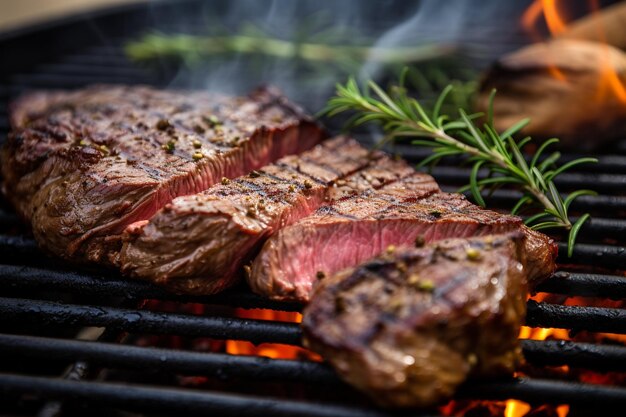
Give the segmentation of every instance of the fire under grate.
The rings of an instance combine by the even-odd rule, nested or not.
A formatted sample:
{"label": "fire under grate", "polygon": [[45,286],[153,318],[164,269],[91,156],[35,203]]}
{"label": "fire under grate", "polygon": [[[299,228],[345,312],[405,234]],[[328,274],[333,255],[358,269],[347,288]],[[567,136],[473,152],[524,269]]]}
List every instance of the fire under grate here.
{"label": "fire under grate", "polygon": [[[257,296],[242,287],[208,297],[177,296],[145,282],[125,280],[109,272],[69,267],[42,254],[6,203],[0,204],[0,383],[0,411],[20,415],[59,416],[111,410],[157,415],[179,412],[198,414],[250,416],[373,416],[396,415],[376,408],[338,379],[330,366],[306,359],[290,360],[193,350],[176,346],[162,347],[129,342],[129,336],[158,335],[187,340],[202,338],[300,345],[300,329],[296,323],[239,318],[233,315],[235,308],[299,312],[301,305],[273,302]],[[552,374],[469,384],[460,389],[457,399],[488,400],[516,399],[533,404],[570,404],[570,416],[584,415],[583,410],[613,409],[626,406],[626,346],[617,340],[626,341],[626,312],[620,303],[626,298],[626,279],[620,271],[626,267],[626,138],[612,148],[598,153],[599,163],[559,177],[559,189],[592,188],[600,195],[579,198],[572,205],[573,212],[590,212],[594,218],[583,226],[572,258],[566,258],[563,243],[559,244],[561,269],[537,289],[550,295],[552,302],[529,300],[526,325],[533,327],[567,329],[572,336],[582,332],[614,334],[619,338],[608,342],[598,339],[591,342],[523,339],[523,352],[530,366],[547,368],[566,366],[606,374],[617,374],[619,383],[580,382]],[[159,75],[126,61],[120,45],[130,35],[149,26],[155,10],[146,11],[144,5],[121,8],[6,37],[0,43],[3,60],[17,50],[28,56],[23,66],[7,65],[0,77],[0,136],[4,137],[9,130],[7,105],[11,98],[25,90],[40,88],[77,88],[92,83],[141,83],[164,85]],[[312,394],[297,396],[230,388],[229,380],[284,386],[311,387]],[[444,190],[453,191],[466,180],[470,171],[451,162],[432,171]],[[64,39],[82,28],[88,35],[54,51],[44,51],[44,38]],[[173,383],[154,374],[200,377],[217,383],[206,387]],[[499,190],[486,200],[494,208],[509,208],[518,197],[514,192]],[[156,311],[146,308],[145,299],[183,307],[179,312]],[[105,328],[99,336],[80,341],[75,337],[83,328]],[[107,371],[131,371],[144,377],[142,383],[129,380]],[[410,162],[425,156],[419,150],[396,148]],[[586,306],[557,303],[572,297],[582,297],[593,302]],[[188,305],[205,306],[197,315],[189,313]],[[314,396],[321,391],[333,391],[331,398]],[[93,24],[107,31],[93,36]],[[191,11],[196,2],[184,2]],[[417,415],[438,415],[437,410]],[[566,154],[564,160],[578,156]]]}

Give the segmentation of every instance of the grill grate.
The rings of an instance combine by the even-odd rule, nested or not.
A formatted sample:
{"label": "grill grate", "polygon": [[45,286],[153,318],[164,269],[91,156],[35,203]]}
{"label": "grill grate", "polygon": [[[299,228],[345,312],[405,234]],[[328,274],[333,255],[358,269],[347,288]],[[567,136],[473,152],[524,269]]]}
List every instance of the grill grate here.
{"label": "grill grate", "polygon": [[[110,409],[159,414],[170,412],[248,416],[381,416],[390,414],[371,406],[367,400],[340,381],[326,364],[305,360],[287,360],[191,351],[180,347],[134,346],[123,341],[144,335],[167,335],[179,339],[209,338],[300,345],[300,330],[298,324],[237,318],[232,316],[233,308],[262,308],[280,311],[301,311],[299,304],[274,302],[257,296],[242,287],[211,297],[176,296],[146,282],[125,280],[112,273],[83,268],[77,269],[45,256],[6,204],[0,204],[0,353],[0,393],[8,399],[9,411],[45,416],[68,414],[84,415],[83,405],[87,410]],[[578,306],[547,302],[528,302],[527,326],[563,328],[572,332],[599,332],[626,335],[626,311],[620,305],[626,297],[626,279],[616,270],[625,270],[626,219],[626,140],[621,140],[612,149],[599,152],[600,163],[560,177],[558,185],[564,189],[587,187],[597,190],[601,195],[580,198],[570,208],[575,212],[591,212],[595,217],[583,227],[571,260],[560,243],[562,269],[537,289],[563,300],[581,296],[610,304]],[[164,85],[163,74],[131,65],[123,55],[120,44],[135,32],[142,30],[173,10],[167,5],[149,10],[143,5],[113,9],[86,19],[68,20],[58,25],[0,39],[0,51],[3,57],[21,50],[25,60],[13,59],[0,75],[0,136],[4,137],[9,128],[6,106],[14,95],[35,88],[57,89],[76,88],[92,83],[138,83]],[[461,389],[457,398],[502,400],[513,398],[536,404],[570,404],[581,409],[626,406],[626,386],[573,382],[548,374],[541,377],[527,377],[502,381],[473,383]],[[604,373],[623,373],[622,380],[626,379],[626,347],[620,344],[522,340],[523,352],[530,366],[545,367],[569,366]],[[277,390],[265,396],[225,382],[242,380],[251,385],[267,383],[302,386],[305,393],[298,402]],[[468,170],[451,161],[432,172],[445,190],[452,191],[468,177]],[[187,314],[146,310],[143,300],[157,300],[183,307],[189,303],[202,304],[211,314]],[[152,374],[203,376],[216,383],[200,390],[179,385],[166,378],[152,378]],[[510,207],[518,194],[501,189],[486,199],[493,207]],[[107,329],[96,341],[75,340],[78,329],[100,327]],[[393,149],[412,162],[424,156],[421,150],[400,147]],[[57,50],[43,51],[47,38],[65,42]],[[182,7],[190,13],[202,2],[186,1]],[[315,397],[320,391],[336,391],[329,401],[324,395]],[[50,363],[72,366],[66,370],[50,367]],[[140,381],[122,377],[131,370]],[[86,33],[85,39],[76,39],[75,33]],[[565,160],[576,157],[567,153]]]}

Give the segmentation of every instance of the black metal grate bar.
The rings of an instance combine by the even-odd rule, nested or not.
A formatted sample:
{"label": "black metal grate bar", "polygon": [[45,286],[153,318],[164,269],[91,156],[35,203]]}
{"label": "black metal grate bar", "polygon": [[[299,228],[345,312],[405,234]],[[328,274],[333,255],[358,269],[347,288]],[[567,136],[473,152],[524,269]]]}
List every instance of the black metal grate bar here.
{"label": "black metal grate bar", "polygon": [[622,246],[598,245],[579,243],[575,244],[572,256],[571,258],[567,256],[567,245],[559,241],[558,246],[559,255],[556,261],[562,264],[570,264],[587,265],[610,269],[619,270],[623,268],[626,263],[626,248]]}
{"label": "black metal grate bar", "polygon": [[[626,240],[626,220],[609,218],[591,217],[583,226],[580,230],[580,237],[588,241],[592,238],[604,240],[605,239],[614,239],[620,241]],[[577,221],[578,217],[572,215],[571,220],[573,223]]]}
{"label": "black metal grate bar", "polygon": [[536,366],[561,366],[565,365],[597,371],[612,372],[626,372],[626,348],[622,346],[612,345],[601,345],[589,343],[577,343],[569,341],[556,340],[542,341],[525,339],[521,341],[524,355],[526,360]]}
{"label": "black metal grate bar", "polygon": [[333,369],[321,363],[301,360],[288,360],[274,359],[258,356],[245,356],[214,353],[206,353],[157,348],[149,348],[125,345],[26,336],[0,335],[0,352],[20,355],[24,357],[43,357],[51,359],[70,362],[78,360],[88,361],[93,364],[111,368],[115,367],[137,369],[151,369],[190,375],[208,375],[220,378],[243,377],[259,380],[297,381],[310,383],[341,384]]}
{"label": "black metal grate bar", "polygon": [[616,300],[626,299],[626,277],[610,275],[574,273],[559,271],[536,287],[535,291],[580,296],[606,298]]}
{"label": "black metal grate bar", "polygon": [[[174,294],[148,282],[123,278],[116,275],[105,275],[101,273],[84,273],[73,271],[61,271],[17,265],[0,265],[0,288],[32,292],[36,290],[51,291],[61,291],[73,294],[90,296],[117,297],[132,299],[144,299],[175,300],[179,302],[189,302],[226,305],[247,308],[264,308],[282,311],[301,311],[302,305],[297,303],[277,302],[251,293],[247,288],[228,290],[213,296],[188,296]],[[626,299],[626,277],[614,275],[590,274],[559,271],[536,287],[536,292],[548,292],[569,295],[607,298],[617,300]]]}
{"label": "black metal grate bar", "polygon": [[0,322],[38,323],[45,326],[90,326],[111,328],[133,332],[156,334],[173,334],[194,337],[209,337],[219,339],[227,339],[246,340],[256,343],[268,342],[290,344],[298,344],[300,339],[298,324],[272,321],[255,320],[213,316],[209,317],[155,312],[151,311],[76,305],[26,299],[0,298]]}
{"label": "black metal grate bar", "polygon": [[59,271],[15,265],[0,265],[0,288],[4,288],[31,292],[39,290],[48,291],[61,291],[81,295],[108,297],[120,297],[128,299],[147,299],[170,300],[183,303],[187,302],[226,305],[245,308],[263,308],[282,311],[301,311],[302,305],[297,303],[277,302],[257,295],[246,289],[225,291],[217,295],[209,296],[188,296],[174,294],[148,282],[122,278],[116,275],[107,275],[92,273],[81,273],[73,271]]}
{"label": "black metal grate bar", "polygon": [[[589,173],[567,172],[560,175],[554,179],[555,184],[562,190],[587,188],[592,189],[600,193],[613,194],[621,193],[626,187],[626,176],[600,173]],[[432,175],[440,181],[449,185],[456,184],[465,185],[470,175],[470,169],[461,168],[450,166],[435,166],[432,170]]]}
{"label": "black metal grate bar", "polygon": [[[309,361],[272,359],[258,356],[247,356],[146,347],[17,335],[0,335],[0,352],[26,358],[36,357],[59,361],[70,362],[77,360],[108,368],[149,369],[180,374],[199,376],[212,376],[220,378],[242,377],[263,381],[267,380],[296,381],[314,384],[342,384],[337,375],[330,367],[322,363]],[[626,371],[626,348],[621,346],[601,345],[563,341],[539,341],[526,339],[521,341],[524,356],[530,364],[542,366],[557,366],[568,365],[601,372],[609,371],[620,372]]]}
{"label": "black metal grate bar", "polygon": [[[93,367],[90,363],[80,360],[74,360],[72,364],[60,377],[67,380],[80,381],[86,379]],[[63,403],[58,401],[49,401],[42,406],[37,414],[37,417],[58,417],[62,411],[63,407]],[[120,341],[120,334],[109,329],[105,329],[96,340],[99,342],[107,342]]]}
{"label": "black metal grate bar", "polygon": [[556,328],[569,329],[574,332],[585,330],[596,332],[600,332],[626,334],[626,310],[613,308],[593,307],[566,306],[546,303],[539,303],[533,300],[529,300],[527,304],[528,308],[526,320],[526,325],[533,327],[551,327]]}
{"label": "black metal grate bar", "polygon": [[598,385],[548,380],[519,378],[515,380],[484,382],[480,384],[468,384],[457,391],[457,396],[463,398],[479,398],[491,400],[505,400],[511,398],[511,392],[515,391],[515,398],[533,404],[568,404],[576,406],[593,407],[594,411],[610,409],[614,411],[616,407],[626,406],[626,389]]}
{"label": "black metal grate bar", "polygon": [[0,259],[21,259],[28,258],[32,260],[40,259],[46,256],[39,249],[37,244],[34,239],[21,235],[0,235]]}
{"label": "black metal grate bar", "polygon": [[48,378],[0,374],[0,391],[5,395],[18,396],[26,392],[45,398],[61,400],[69,400],[102,405],[108,407],[118,407],[133,411],[151,411],[161,414],[165,412],[182,412],[195,415],[243,416],[265,416],[340,417],[381,417],[391,415],[375,408],[351,407],[339,405],[299,402],[289,400],[189,390],[95,382],[78,382]]}
{"label": "black metal grate bar", "polygon": [[19,218],[15,214],[3,211],[0,208],[0,230],[6,230],[10,228],[20,224],[20,222]]}
{"label": "black metal grate bar", "polygon": [[[6,374],[0,374],[0,393],[18,395],[25,392],[33,393],[47,398],[68,399],[125,408],[129,410],[180,411],[202,414],[248,416],[268,415],[277,416],[317,416],[331,417],[352,416],[367,417],[374,416],[399,415],[384,412],[372,407],[367,408],[339,406],[327,404],[315,404],[248,396],[195,391],[111,383],[62,381],[57,379]],[[562,404],[567,403],[574,405],[589,406],[593,405],[597,408],[626,406],[626,389],[586,384],[534,379],[518,379],[490,382],[472,383],[459,389],[459,398],[503,400],[513,398],[532,403]]]}
{"label": "black metal grate bar", "polygon": [[[595,172],[615,174],[626,174],[626,156],[618,155],[605,154],[597,156],[598,163],[583,164],[576,167],[576,172]],[[396,144],[389,147],[390,152],[400,154],[405,159],[411,162],[418,163],[431,154],[432,150],[426,148]],[[559,160],[562,164],[588,155],[568,153],[564,153]],[[439,164],[455,165],[464,162],[463,158],[457,157],[449,157],[442,160]],[[542,160],[546,158],[539,158]]]}
{"label": "black metal grate bar", "polygon": [[[156,334],[174,334],[195,337],[208,337],[222,339],[248,340],[254,343],[270,342],[296,345],[300,343],[300,332],[298,324],[281,322],[220,317],[209,317],[114,308],[65,304],[47,301],[6,298],[0,298],[0,322],[39,323],[46,326],[69,326],[73,325],[106,327],[133,332]],[[593,332],[602,332],[626,334],[626,310],[610,308],[564,306],[537,302],[529,299],[526,325],[534,327],[547,327],[571,329],[575,331],[585,330]]]}
{"label": "black metal grate bar", "polygon": [[[603,216],[617,216],[619,212],[626,212],[626,197],[617,195],[598,195],[596,196],[583,196],[575,200],[570,206],[572,210],[579,211],[599,213]],[[501,189],[494,191],[491,195],[483,194],[489,206],[502,207],[511,208],[523,196],[519,191]],[[456,191],[458,187],[443,184],[441,188],[445,191],[450,192]],[[562,197],[565,198],[564,194]]]}

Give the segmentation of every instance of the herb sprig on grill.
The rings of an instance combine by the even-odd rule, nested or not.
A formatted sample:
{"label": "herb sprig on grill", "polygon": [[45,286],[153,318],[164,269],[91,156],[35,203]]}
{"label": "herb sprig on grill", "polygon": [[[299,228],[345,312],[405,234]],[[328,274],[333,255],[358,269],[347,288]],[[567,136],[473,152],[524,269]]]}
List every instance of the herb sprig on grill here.
{"label": "herb sprig on grill", "polygon": [[[558,166],[559,152],[553,152],[543,158],[550,146],[559,142],[556,138],[549,139],[538,146],[531,159],[527,161],[522,150],[532,141],[529,136],[517,141],[514,137],[529,123],[528,119],[522,120],[500,134],[495,130],[493,122],[493,105],[495,91],[491,94],[488,114],[469,114],[463,109],[458,110],[459,116],[454,118],[440,112],[452,89],[451,85],[446,87],[439,96],[432,109],[427,111],[416,98],[410,96],[401,77],[400,83],[386,91],[373,81],[369,81],[365,89],[361,89],[353,77],[344,85],[337,85],[336,95],[330,99],[322,113],[330,117],[345,112],[355,113],[347,124],[353,126],[369,123],[378,123],[386,134],[383,142],[400,138],[414,138],[413,145],[431,148],[433,152],[418,165],[423,166],[435,165],[443,158],[453,156],[464,156],[472,166],[468,184],[459,191],[470,191],[475,201],[485,207],[482,191],[492,191],[503,186],[511,186],[522,191],[523,195],[510,211],[515,215],[528,206],[541,207],[540,211],[524,220],[534,230],[560,228],[568,231],[568,256],[572,257],[573,247],[580,228],[590,217],[589,213],[582,214],[576,222],[572,222],[568,210],[571,203],[580,196],[597,194],[590,190],[577,190],[563,198],[554,184],[554,179],[562,173],[580,164],[598,162],[595,158],[579,158]],[[487,174],[479,176],[483,171]]]}

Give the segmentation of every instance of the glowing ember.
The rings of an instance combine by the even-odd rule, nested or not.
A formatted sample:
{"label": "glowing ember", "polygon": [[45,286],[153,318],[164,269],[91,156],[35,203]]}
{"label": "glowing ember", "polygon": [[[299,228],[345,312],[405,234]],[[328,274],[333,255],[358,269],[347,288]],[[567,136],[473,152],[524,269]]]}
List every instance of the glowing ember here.
{"label": "glowing ember", "polygon": [[[522,417],[533,414],[532,411],[538,411],[544,407],[539,407],[538,409],[532,410],[532,407],[527,403],[515,400],[507,400],[506,405],[504,413],[504,417]],[[566,417],[569,412],[569,405],[560,405],[550,409],[551,410],[555,410],[558,417]],[[552,413],[548,414],[551,415]]]}
{"label": "glowing ember", "polygon": [[523,417],[527,412],[531,410],[531,406],[525,402],[514,400],[507,400],[506,404],[504,416],[507,417]]}
{"label": "glowing ember", "polygon": [[568,414],[570,409],[569,405],[560,405],[556,407],[557,413],[559,417],[566,417]]}
{"label": "glowing ember", "polygon": [[[226,343],[226,352],[231,354],[240,355],[254,355],[282,359],[305,359],[321,361],[322,359],[316,354],[303,348],[287,345],[266,343],[255,345],[250,342],[244,341],[228,340]],[[302,319],[301,314],[296,312],[287,312],[264,309],[236,309],[235,316],[243,318],[299,323]]]}
{"label": "glowing ember", "polygon": [[[538,302],[545,302],[567,306],[596,307],[614,308],[619,309],[624,308],[625,305],[623,300],[612,300],[575,296],[563,298],[554,294],[546,293],[538,293],[530,298]],[[546,340],[547,339],[568,340],[572,339],[569,335],[569,331],[565,329],[545,328],[534,328],[523,326],[520,332],[520,339]],[[587,335],[587,338],[594,342],[600,341],[604,339],[626,344],[626,335],[621,334],[596,332],[591,335]],[[589,341],[582,337],[576,337],[580,341]],[[582,333],[583,337],[586,334]]]}

